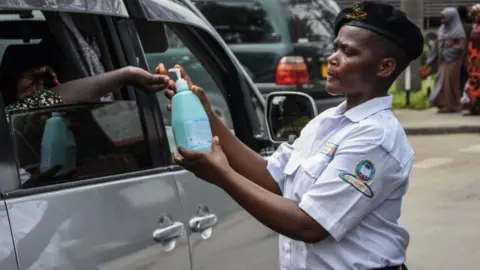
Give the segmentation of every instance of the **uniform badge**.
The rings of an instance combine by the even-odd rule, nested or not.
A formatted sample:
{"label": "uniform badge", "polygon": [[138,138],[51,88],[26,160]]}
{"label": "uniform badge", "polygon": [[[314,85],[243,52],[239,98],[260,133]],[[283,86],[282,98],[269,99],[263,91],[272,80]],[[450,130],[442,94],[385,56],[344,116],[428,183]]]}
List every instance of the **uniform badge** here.
{"label": "uniform badge", "polygon": [[323,147],[320,152],[330,157],[332,157],[335,153],[337,151],[338,145],[335,144],[330,142],[327,142]]}
{"label": "uniform badge", "polygon": [[361,180],[368,183],[372,181],[375,175],[375,167],[373,163],[371,161],[367,160],[362,160],[356,165],[355,172],[356,176]]}
{"label": "uniform badge", "polygon": [[341,179],[351,185],[360,192],[369,198],[373,198],[374,194],[368,184],[372,182],[374,179],[376,171],[374,164],[369,160],[362,160],[354,167],[354,174],[348,173],[340,173],[339,176]]}
{"label": "uniform badge", "polygon": [[346,15],[345,17],[348,19],[359,20],[363,20],[367,18],[367,14],[366,12],[361,9],[363,9],[363,5],[360,3],[358,3],[354,5],[352,9],[352,12]]}

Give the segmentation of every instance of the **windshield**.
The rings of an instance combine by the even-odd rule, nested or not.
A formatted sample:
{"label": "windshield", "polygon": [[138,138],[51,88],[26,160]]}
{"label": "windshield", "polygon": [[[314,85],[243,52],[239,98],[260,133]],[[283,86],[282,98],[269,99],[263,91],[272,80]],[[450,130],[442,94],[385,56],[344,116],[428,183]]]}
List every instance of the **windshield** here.
{"label": "windshield", "polygon": [[264,8],[260,3],[253,1],[223,1],[199,0],[194,2],[196,6],[210,22],[216,30],[228,44],[261,43],[276,43],[280,41],[280,35],[275,30],[271,21],[268,17],[267,13]]}
{"label": "windshield", "polygon": [[333,40],[334,32],[334,24],[335,18],[340,9],[337,3],[332,0],[282,0],[287,9],[294,29],[294,39],[296,42],[327,41]]}

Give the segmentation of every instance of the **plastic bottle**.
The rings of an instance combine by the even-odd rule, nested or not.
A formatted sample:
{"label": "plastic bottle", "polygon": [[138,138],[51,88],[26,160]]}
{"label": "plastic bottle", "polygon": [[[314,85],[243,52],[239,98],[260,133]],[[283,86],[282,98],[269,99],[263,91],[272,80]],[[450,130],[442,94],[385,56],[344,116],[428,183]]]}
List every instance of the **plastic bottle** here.
{"label": "plastic bottle", "polygon": [[51,117],[46,121],[41,144],[41,153],[40,170],[42,173],[47,171],[57,165],[62,165],[61,170],[56,174],[59,175],[74,170],[76,167],[76,143],[73,134],[68,126],[68,122],[58,113],[53,112]]}
{"label": "plastic bottle", "polygon": [[177,147],[182,147],[188,151],[198,151],[211,152],[212,135],[211,128],[208,117],[203,107],[199,98],[192,92],[188,88],[187,82],[183,79],[181,77],[180,69],[170,69],[169,72],[175,72],[177,76],[176,86],[177,92],[172,99],[172,127]]}

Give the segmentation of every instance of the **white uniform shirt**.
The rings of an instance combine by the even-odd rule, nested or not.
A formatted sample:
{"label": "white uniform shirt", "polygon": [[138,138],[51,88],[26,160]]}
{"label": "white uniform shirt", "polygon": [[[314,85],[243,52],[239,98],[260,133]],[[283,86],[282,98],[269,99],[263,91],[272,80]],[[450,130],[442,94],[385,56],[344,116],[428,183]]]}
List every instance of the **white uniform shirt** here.
{"label": "white uniform shirt", "polygon": [[316,244],[308,244],[280,236],[280,264],[282,270],[311,269],[317,270],[328,269],[342,270],[353,269],[359,270],[401,265],[405,261],[405,254],[409,239],[409,233],[398,224],[402,200],[402,196],[406,193],[410,171],[412,166],[414,153],[408,142],[403,128],[391,111],[392,95],[371,100],[347,111],[345,102],[337,107],[325,111],[310,122],[303,130],[299,138],[291,145],[285,143],[268,159],[267,168],[280,187],[285,198],[298,201],[300,207],[330,233],[329,237]]}

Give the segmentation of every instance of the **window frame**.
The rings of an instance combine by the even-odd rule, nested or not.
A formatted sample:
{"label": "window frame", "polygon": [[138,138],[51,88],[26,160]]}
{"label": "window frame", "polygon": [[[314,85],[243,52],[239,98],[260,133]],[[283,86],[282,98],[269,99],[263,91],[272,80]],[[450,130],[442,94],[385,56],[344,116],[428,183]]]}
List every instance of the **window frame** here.
{"label": "window frame", "polygon": [[[32,195],[93,185],[111,182],[131,180],[143,176],[166,173],[168,170],[167,165],[155,149],[150,149],[152,164],[152,168],[136,171],[96,177],[69,182],[25,189],[20,188],[20,179],[19,172],[20,166],[16,163],[17,157],[15,150],[14,139],[10,131],[10,125],[5,112],[5,108],[2,97],[0,97],[0,146],[3,150],[0,156],[0,165],[3,165],[2,170],[2,175],[4,176],[0,182],[0,190],[2,199],[24,197]],[[116,69],[129,64],[126,63],[128,50],[132,50],[132,46],[131,42],[126,44],[118,43],[121,39],[118,35],[119,29],[115,22],[119,18],[110,16],[98,15],[105,20],[100,20],[100,29],[105,33],[111,33],[104,36],[106,41],[121,47],[116,50],[109,50]],[[132,89],[134,87],[127,86],[123,96],[122,100],[135,100],[138,107],[140,119],[146,123],[141,126],[154,126],[154,122],[152,118],[145,117],[145,114],[152,115],[151,104],[145,103],[145,99],[139,99],[137,93],[142,91]],[[144,129],[144,134],[147,146],[156,145],[160,146],[160,142],[158,134],[145,133]],[[135,51],[129,51],[135,55]]]}
{"label": "window frame", "polygon": [[[163,146],[163,141],[166,140],[168,141],[166,132],[164,128],[163,117],[160,107],[157,101],[156,93],[146,93],[136,88],[133,93],[134,97],[145,110],[142,112],[152,121],[148,131],[150,136],[156,140],[151,140],[150,149],[157,154],[155,158],[157,165],[157,167],[168,166],[171,161],[171,156],[167,154]],[[141,41],[135,28],[134,21],[135,19],[132,18],[128,19],[119,19],[116,23],[118,32],[119,30],[120,43],[129,45],[132,54],[126,59],[125,65],[129,65],[138,66],[146,70],[149,70],[149,68],[142,48]]]}

